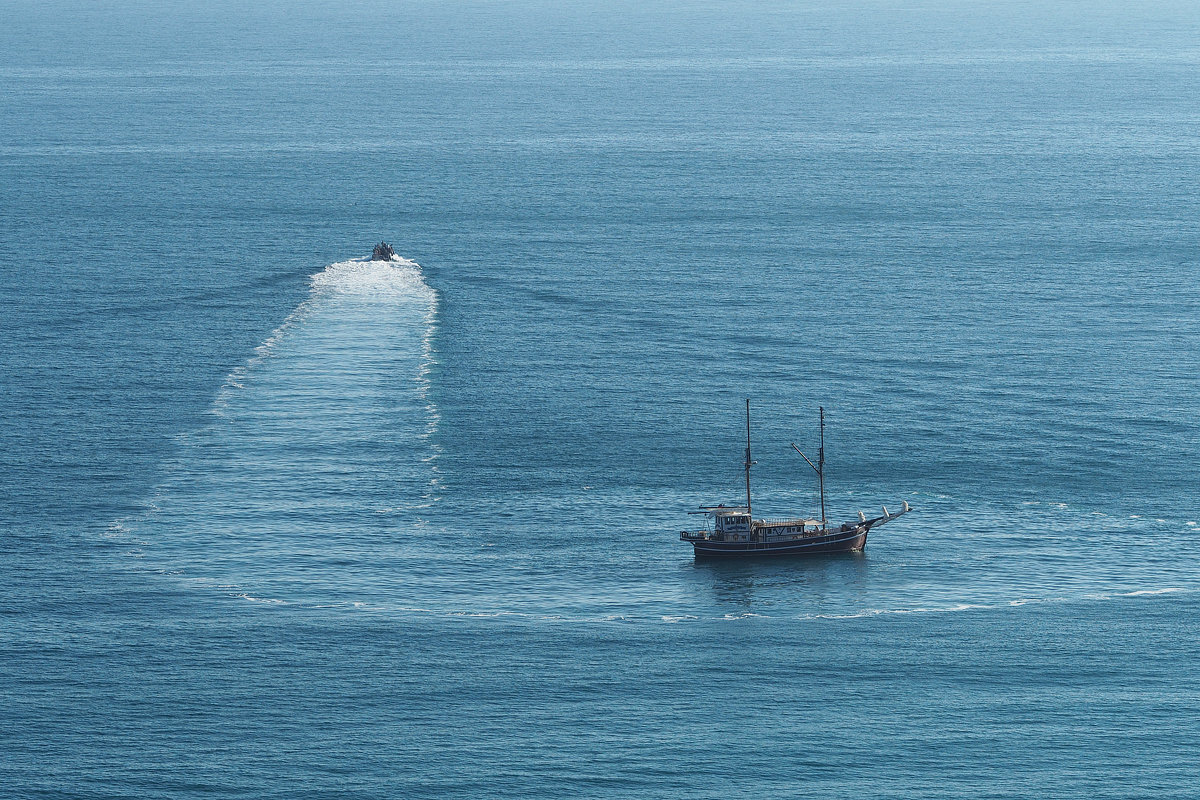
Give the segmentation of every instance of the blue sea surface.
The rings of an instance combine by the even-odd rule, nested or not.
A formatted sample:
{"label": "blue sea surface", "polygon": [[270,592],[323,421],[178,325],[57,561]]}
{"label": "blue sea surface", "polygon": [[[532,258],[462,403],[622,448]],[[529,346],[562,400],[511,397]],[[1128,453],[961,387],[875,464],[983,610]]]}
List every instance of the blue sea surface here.
{"label": "blue sea surface", "polygon": [[[0,789],[3,797],[556,798],[1195,798],[1200,781],[1200,397],[1200,44],[1200,17],[1191,3],[975,2],[429,2],[165,3],[13,0],[0,7]],[[914,513],[872,532],[864,553],[805,560],[698,562],[678,536],[699,504],[741,501],[744,398],[751,399],[756,515],[813,514],[818,502],[812,471],[788,446],[817,449],[817,407],[825,407],[828,505],[836,522],[909,502]],[[395,262],[365,260],[381,238],[397,247]]]}

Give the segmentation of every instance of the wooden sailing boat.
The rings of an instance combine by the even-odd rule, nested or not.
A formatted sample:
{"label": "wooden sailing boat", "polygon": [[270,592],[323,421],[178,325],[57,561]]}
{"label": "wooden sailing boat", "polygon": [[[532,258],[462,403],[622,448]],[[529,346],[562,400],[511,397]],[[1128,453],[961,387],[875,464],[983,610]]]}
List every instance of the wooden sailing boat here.
{"label": "wooden sailing boat", "polygon": [[882,515],[869,519],[860,511],[857,520],[833,526],[828,524],[825,513],[824,472],[824,410],[820,409],[820,447],[815,465],[793,442],[792,446],[818,475],[821,512],[820,518],[754,519],[751,502],[750,469],[755,463],[751,457],[750,422],[750,406],[746,399],[746,439],[745,460],[746,506],[703,506],[689,514],[704,515],[705,530],[681,532],[680,539],[693,544],[695,556],[806,555],[861,551],[865,546],[869,531],[910,511],[909,503],[903,502],[901,511],[890,514],[885,506]]}

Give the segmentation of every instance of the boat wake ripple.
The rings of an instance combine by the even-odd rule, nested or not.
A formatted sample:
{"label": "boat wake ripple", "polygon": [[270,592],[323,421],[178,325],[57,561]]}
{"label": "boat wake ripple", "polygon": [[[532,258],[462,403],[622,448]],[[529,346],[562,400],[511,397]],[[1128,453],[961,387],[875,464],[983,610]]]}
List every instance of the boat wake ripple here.
{"label": "boat wake ripple", "polygon": [[165,466],[166,476],[142,516],[113,524],[112,533],[136,544],[163,572],[213,587],[234,587],[235,595],[255,599],[291,594],[280,589],[310,582],[322,588],[343,582],[347,564],[361,562],[366,551],[381,547],[390,527],[409,523],[440,500],[438,428],[441,420],[432,389],[438,297],[415,262],[396,257],[389,261],[350,260],[333,264],[311,277],[309,295],[227,379],[217,393],[208,425],[179,437],[178,455]]}

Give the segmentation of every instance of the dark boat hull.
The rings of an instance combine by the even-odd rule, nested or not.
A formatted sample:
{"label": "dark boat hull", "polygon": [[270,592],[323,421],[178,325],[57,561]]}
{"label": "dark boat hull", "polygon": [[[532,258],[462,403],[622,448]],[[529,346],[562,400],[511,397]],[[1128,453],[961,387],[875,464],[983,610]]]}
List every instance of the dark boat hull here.
{"label": "dark boat hull", "polygon": [[858,528],[847,532],[836,532],[820,536],[814,536],[801,539],[763,542],[729,541],[715,541],[704,539],[692,539],[695,557],[780,556],[806,556],[860,551],[864,549],[869,529]]}

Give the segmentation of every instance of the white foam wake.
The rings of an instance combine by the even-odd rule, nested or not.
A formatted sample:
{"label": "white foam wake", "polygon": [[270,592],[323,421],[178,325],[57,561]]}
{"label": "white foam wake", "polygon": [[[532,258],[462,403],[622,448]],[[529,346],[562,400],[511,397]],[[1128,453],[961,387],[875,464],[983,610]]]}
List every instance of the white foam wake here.
{"label": "white foam wake", "polygon": [[215,397],[210,423],[181,437],[177,458],[164,465],[165,476],[156,493],[153,507],[136,527],[164,571],[184,570],[186,578],[202,585],[225,586],[247,599],[332,596],[355,581],[355,570],[379,557],[383,532],[420,526],[422,512],[440,499],[438,427],[441,419],[432,391],[438,297],[414,261],[394,257],[391,261],[349,260],[335,263],[311,276],[308,296],[274,329],[245,363],[231,372]]}
{"label": "white foam wake", "polygon": [[[420,266],[417,262],[397,256],[389,261],[378,261],[362,258],[337,262],[310,276],[310,296],[288,315],[255,350],[253,356],[244,364],[231,371],[216,399],[212,411],[221,416],[228,403],[230,392],[245,388],[244,382],[247,376],[269,357],[293,329],[307,319],[327,301],[341,298],[399,304],[415,303],[423,307],[422,321],[432,334],[438,303],[437,293],[424,281]],[[431,357],[432,347],[427,336],[426,356]],[[423,374],[428,375],[428,369],[423,368]]]}
{"label": "white foam wake", "polygon": [[395,256],[391,261],[375,261],[364,259],[357,259],[336,263],[311,276],[311,287],[314,294],[345,294],[378,299],[418,297],[432,306],[436,306],[436,294],[424,281],[420,267],[416,262]]}

